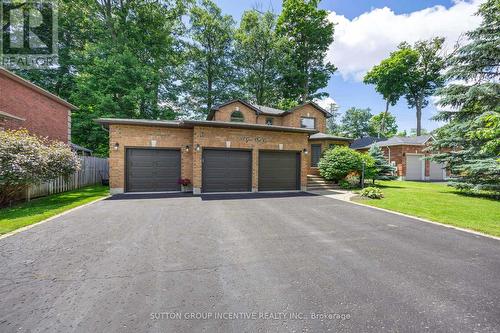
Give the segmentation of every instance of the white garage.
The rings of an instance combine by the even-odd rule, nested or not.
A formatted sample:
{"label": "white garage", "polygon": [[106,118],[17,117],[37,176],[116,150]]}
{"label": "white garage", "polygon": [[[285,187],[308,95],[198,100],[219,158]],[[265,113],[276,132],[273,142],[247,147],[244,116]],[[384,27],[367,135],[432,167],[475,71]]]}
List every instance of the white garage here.
{"label": "white garage", "polygon": [[432,181],[437,181],[444,180],[445,178],[445,171],[444,166],[443,164],[430,161],[430,168],[429,179]]}
{"label": "white garage", "polygon": [[406,180],[424,180],[425,174],[425,164],[424,155],[418,154],[406,154]]}

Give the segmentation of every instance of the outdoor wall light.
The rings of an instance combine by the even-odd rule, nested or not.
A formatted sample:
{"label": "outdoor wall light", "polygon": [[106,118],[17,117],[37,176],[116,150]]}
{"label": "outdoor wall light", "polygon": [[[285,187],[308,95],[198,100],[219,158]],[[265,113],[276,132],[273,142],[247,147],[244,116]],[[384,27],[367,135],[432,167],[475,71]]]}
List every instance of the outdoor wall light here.
{"label": "outdoor wall light", "polygon": [[304,147],[303,152],[306,156],[308,154],[308,150],[305,148]]}
{"label": "outdoor wall light", "polygon": [[119,144],[117,141],[114,145],[114,147],[113,147],[115,151],[118,150],[119,146]]}
{"label": "outdoor wall light", "polygon": [[199,144],[196,144],[196,146],[195,150],[198,152],[199,152],[201,148]]}
{"label": "outdoor wall light", "polygon": [[189,152],[190,148],[189,144],[188,146],[187,144],[185,147],[185,152]]}

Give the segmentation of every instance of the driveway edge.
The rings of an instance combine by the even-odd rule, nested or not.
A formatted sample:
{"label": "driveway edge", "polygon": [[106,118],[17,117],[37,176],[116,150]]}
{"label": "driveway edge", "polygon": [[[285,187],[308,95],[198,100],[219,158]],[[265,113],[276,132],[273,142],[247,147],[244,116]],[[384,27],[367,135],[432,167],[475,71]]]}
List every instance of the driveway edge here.
{"label": "driveway edge", "polygon": [[394,211],[386,209],[368,205],[349,200],[342,199],[341,197],[334,195],[323,195],[326,197],[333,199],[351,203],[352,204],[370,208],[390,213],[409,218],[415,219],[420,221],[437,225],[465,232],[476,235],[494,239],[496,240],[500,240],[500,237],[495,236],[472,230],[455,226],[434,221],[429,220],[422,218]]}
{"label": "driveway edge", "polygon": [[12,236],[16,234],[30,229],[41,224],[45,223],[64,215],[84,207],[88,206],[105,199],[109,198],[112,195],[107,195],[109,196],[102,197],[87,203],[70,209],[61,213],[55,215],[46,219],[18,229],[2,235],[0,235],[0,240]]}

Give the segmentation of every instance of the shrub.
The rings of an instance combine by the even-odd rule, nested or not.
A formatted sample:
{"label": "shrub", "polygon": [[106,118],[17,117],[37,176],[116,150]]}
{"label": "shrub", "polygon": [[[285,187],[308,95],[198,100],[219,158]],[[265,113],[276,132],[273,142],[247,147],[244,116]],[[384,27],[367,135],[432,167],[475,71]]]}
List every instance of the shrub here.
{"label": "shrub", "polygon": [[54,179],[60,176],[67,177],[79,169],[80,165],[79,160],[75,153],[71,151],[70,147],[63,143],[59,142],[53,142],[46,139],[31,135],[25,130],[18,130],[16,131],[8,130],[6,131],[0,131],[0,206],[12,200],[18,192],[30,185]]}
{"label": "shrub", "polygon": [[373,187],[368,187],[361,190],[360,195],[363,197],[367,197],[373,199],[379,199],[383,198],[383,194],[381,190],[379,188]]}
{"label": "shrub", "polygon": [[318,164],[320,175],[327,180],[332,181],[338,181],[345,178],[351,171],[358,171],[362,163],[362,159],[361,154],[345,146],[341,146],[326,151],[324,155],[320,160]]}

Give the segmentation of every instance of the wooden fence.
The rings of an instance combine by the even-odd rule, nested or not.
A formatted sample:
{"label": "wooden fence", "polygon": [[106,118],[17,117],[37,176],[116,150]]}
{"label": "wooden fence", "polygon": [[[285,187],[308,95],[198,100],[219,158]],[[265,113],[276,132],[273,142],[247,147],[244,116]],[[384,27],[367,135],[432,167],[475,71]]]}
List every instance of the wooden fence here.
{"label": "wooden fence", "polygon": [[99,183],[101,182],[101,178],[109,179],[108,159],[89,156],[81,156],[80,161],[81,165],[80,170],[73,174],[67,179],[60,177],[54,180],[36,185],[30,186],[26,192],[25,198],[28,199],[64,192]]}

